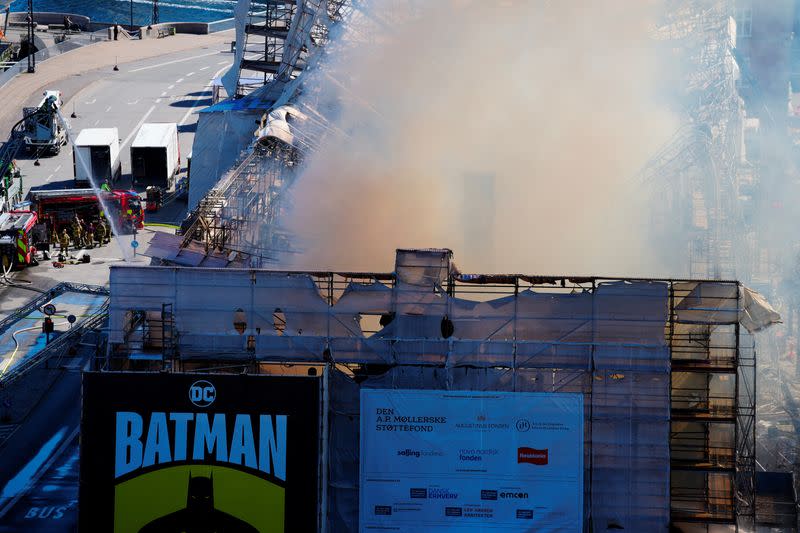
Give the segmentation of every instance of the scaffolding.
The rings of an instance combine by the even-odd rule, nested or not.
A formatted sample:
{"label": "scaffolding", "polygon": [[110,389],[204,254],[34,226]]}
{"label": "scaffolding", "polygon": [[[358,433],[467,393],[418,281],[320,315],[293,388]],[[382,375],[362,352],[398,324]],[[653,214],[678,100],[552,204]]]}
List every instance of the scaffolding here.
{"label": "scaffolding", "polygon": [[[108,352],[96,365],[106,369],[268,373],[285,372],[287,367],[328,367],[333,373],[332,441],[342,448],[331,450],[336,468],[330,473],[331,531],[354,531],[358,497],[357,465],[335,460],[358,448],[358,387],[419,388],[583,393],[585,401],[585,513],[598,531],[615,524],[634,531],[666,531],[669,523],[683,531],[709,530],[715,523],[743,529],[753,524],[755,513],[755,350],[750,333],[779,320],[776,314],[738,282],[508,275],[467,275],[457,272],[448,250],[400,250],[394,273],[279,272],[270,270],[112,267]],[[147,330],[160,332],[170,342],[145,348],[139,341]]]}
{"label": "scaffolding", "polygon": [[652,204],[662,206],[664,211],[653,214],[656,231],[673,232],[674,212],[683,213],[680,232],[688,244],[689,278],[731,279],[751,269],[740,267],[750,260],[746,245],[747,232],[738,198],[744,107],[737,88],[740,72],[734,53],[736,34],[732,0],[674,0],[666,3],[663,17],[654,34],[678,60],[685,72],[682,114],[684,123],[670,142],[652,158],[642,171],[641,178],[654,186],[654,190],[661,200]]}
{"label": "scaffolding", "polygon": [[234,74],[236,79],[235,97],[241,97],[261,88],[276,80],[287,80],[296,78],[307,65],[310,56],[320,47],[328,43],[331,25],[341,20],[349,10],[349,2],[345,0],[266,0],[262,1],[240,0],[236,8],[237,28],[237,42],[241,43],[236,54]]}

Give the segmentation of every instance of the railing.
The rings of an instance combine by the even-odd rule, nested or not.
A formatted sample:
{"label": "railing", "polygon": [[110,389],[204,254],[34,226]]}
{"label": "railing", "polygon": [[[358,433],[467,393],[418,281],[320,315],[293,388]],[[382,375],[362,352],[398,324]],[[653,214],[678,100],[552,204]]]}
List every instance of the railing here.
{"label": "railing", "polygon": [[86,332],[99,328],[106,319],[108,311],[108,301],[105,301],[99,310],[85,319],[77,326],[63,333],[42,350],[33,356],[25,359],[15,366],[5,374],[0,382],[3,386],[7,386],[44,361],[53,358],[59,358],[67,354],[68,350],[83,337]]}
{"label": "railing", "polygon": [[18,308],[5,318],[0,321],[0,335],[8,329],[15,323],[29,314],[40,309],[44,305],[54,298],[66,292],[77,292],[105,296],[109,296],[109,291],[105,287],[92,285],[66,282],[62,282],[47,291],[23,306]]}
{"label": "railing", "polygon": [[[63,41],[54,45],[39,51],[34,54],[37,65],[46,60],[87,45],[103,41],[108,40],[108,31],[105,29],[91,33],[71,34]],[[5,72],[0,73],[0,89],[17,75],[27,71],[27,57],[17,62]]]}
{"label": "railing", "polygon": [[[22,361],[7,371],[0,380],[0,385],[7,386],[42,362],[53,357],[62,357],[74,343],[80,340],[84,333],[97,328],[105,321],[108,313],[108,299],[98,310],[80,322],[74,327],[63,333],[38,353]],[[59,284],[15,311],[0,322],[0,334],[4,333],[17,322],[31,313],[36,311],[54,298],[66,292],[78,292],[108,297],[108,289],[98,286],[65,282]]]}
{"label": "railing", "polygon": [[228,18],[209,23],[208,24],[208,33],[213,33],[233,29],[235,26],[235,18]]}
{"label": "railing", "polygon": [[68,353],[71,347],[78,342],[88,332],[99,328],[107,319],[109,303],[107,299],[98,310],[75,326],[60,335],[43,349],[36,354],[23,360],[6,372],[0,381],[3,387],[6,387],[21,377],[44,361],[51,359],[59,359]]}

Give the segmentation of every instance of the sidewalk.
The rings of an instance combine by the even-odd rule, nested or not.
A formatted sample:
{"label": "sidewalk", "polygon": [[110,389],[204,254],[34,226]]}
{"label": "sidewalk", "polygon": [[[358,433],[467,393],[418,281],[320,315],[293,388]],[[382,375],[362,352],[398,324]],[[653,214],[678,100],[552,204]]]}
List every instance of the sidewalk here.
{"label": "sidewalk", "polygon": [[193,49],[201,50],[212,45],[218,45],[233,38],[234,32],[231,30],[207,35],[196,35],[180,34],[161,39],[106,41],[80,48],[36,65],[36,74],[21,74],[0,89],[0,102],[4,102],[0,109],[0,143],[4,142],[8,135],[12,126],[21,118],[22,109],[33,94],[39,96],[44,90],[53,88],[62,80],[100,69],[108,69],[108,76],[114,75],[112,69],[116,61],[122,71],[126,63]]}

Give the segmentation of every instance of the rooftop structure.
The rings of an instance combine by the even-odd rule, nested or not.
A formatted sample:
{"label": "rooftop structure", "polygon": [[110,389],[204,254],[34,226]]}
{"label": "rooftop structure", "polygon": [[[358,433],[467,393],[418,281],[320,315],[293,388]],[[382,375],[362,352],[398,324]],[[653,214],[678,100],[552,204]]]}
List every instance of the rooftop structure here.
{"label": "rooftop structure", "polygon": [[450,250],[399,250],[393,273],[282,272],[266,270],[115,266],[111,270],[108,355],[98,364],[106,369],[266,373],[284,373],[290,368],[323,367],[330,371],[330,466],[326,488],[330,530],[357,530],[358,468],[351,458],[358,447],[358,393],[364,387],[528,392],[581,393],[584,399],[584,517],[597,525],[635,531],[667,531],[669,524],[688,532],[695,523],[705,528],[714,523],[747,528],[755,522],[755,346],[750,334],[780,319],[759,295],[734,281],[717,281],[463,274],[455,267]]}

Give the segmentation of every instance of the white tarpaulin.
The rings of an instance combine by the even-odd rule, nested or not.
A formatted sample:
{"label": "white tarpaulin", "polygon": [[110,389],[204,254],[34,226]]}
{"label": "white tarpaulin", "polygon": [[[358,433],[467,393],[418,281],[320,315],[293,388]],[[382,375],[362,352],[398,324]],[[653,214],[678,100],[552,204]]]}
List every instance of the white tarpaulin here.
{"label": "white tarpaulin", "polygon": [[446,531],[496,531],[579,532],[583,530],[583,394],[544,393],[361,389],[360,531],[364,532],[394,530],[408,533]]}

